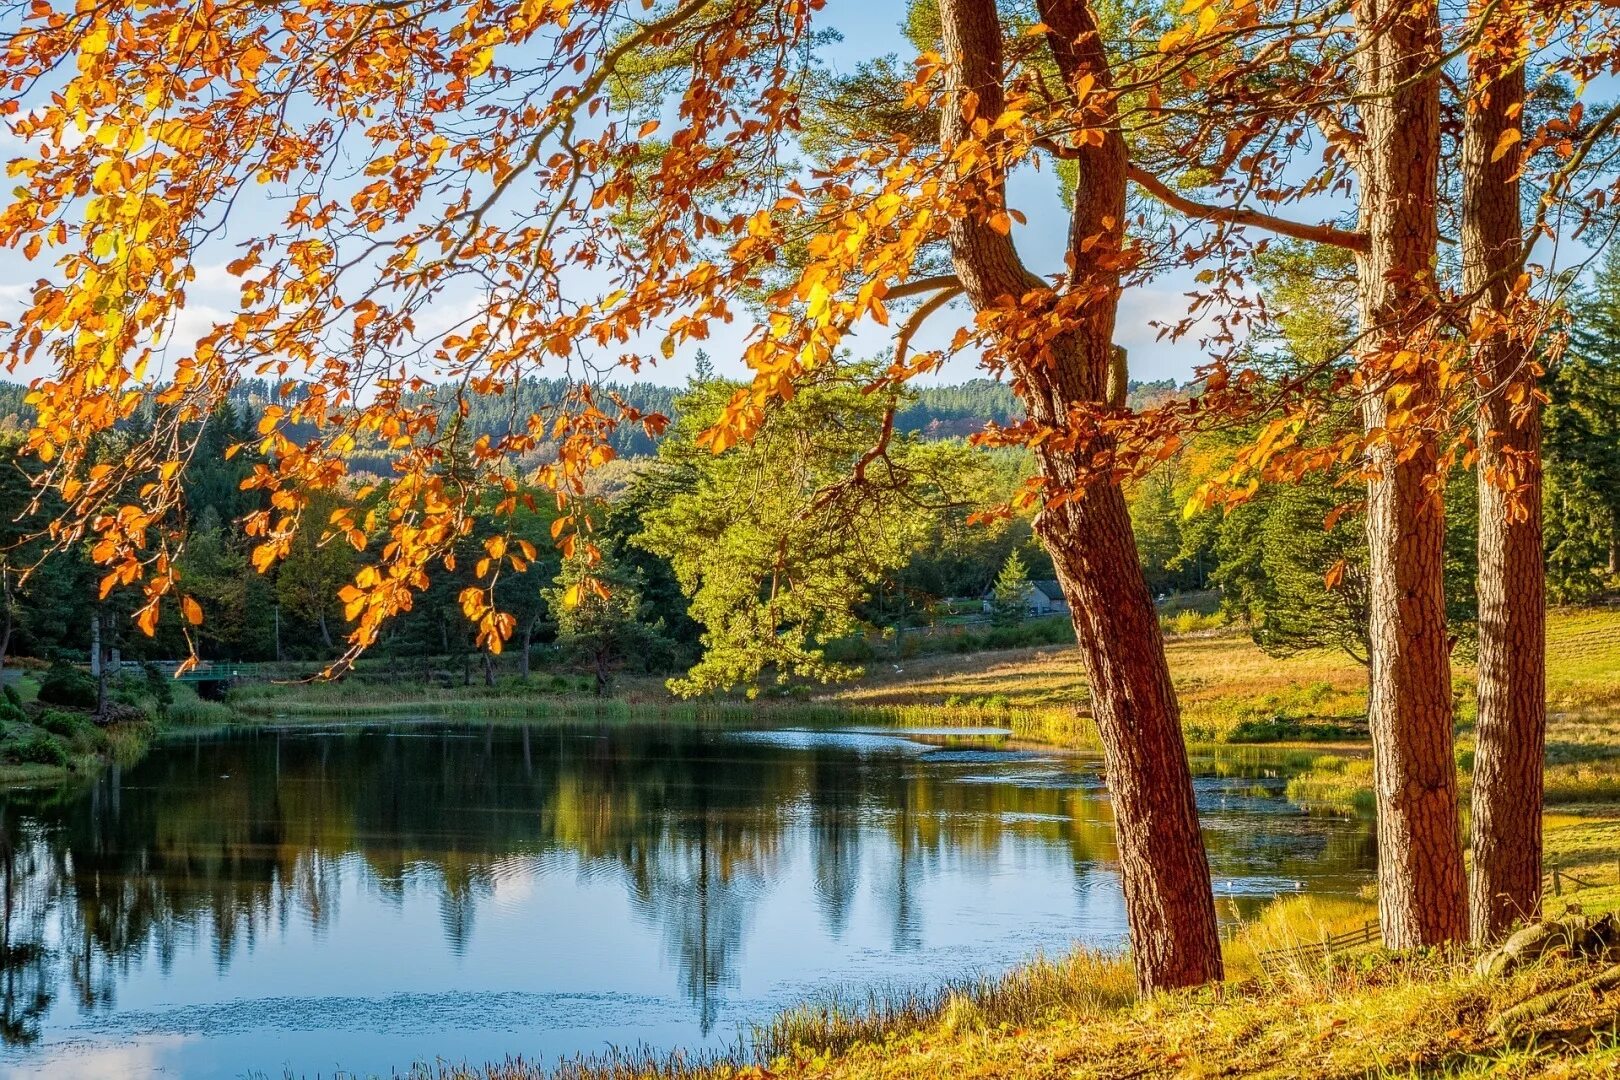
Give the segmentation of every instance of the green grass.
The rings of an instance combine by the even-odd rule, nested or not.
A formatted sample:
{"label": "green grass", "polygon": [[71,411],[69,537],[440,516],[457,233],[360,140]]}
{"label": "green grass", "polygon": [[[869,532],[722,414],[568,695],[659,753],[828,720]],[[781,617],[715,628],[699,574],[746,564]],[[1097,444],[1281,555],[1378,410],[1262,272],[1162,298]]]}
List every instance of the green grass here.
{"label": "green grass", "polygon": [[1351,757],[1340,755],[1323,755],[1314,759],[1308,769],[1289,779],[1286,789],[1287,799],[1310,811],[1345,814],[1369,814],[1373,811],[1372,764],[1371,757]]}

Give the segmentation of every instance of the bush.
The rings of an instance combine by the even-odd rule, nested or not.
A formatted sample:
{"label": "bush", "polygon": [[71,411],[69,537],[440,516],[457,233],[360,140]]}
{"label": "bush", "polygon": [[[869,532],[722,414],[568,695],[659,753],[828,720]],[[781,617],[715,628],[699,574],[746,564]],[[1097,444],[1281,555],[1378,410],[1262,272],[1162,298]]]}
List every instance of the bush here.
{"label": "bush", "polygon": [[46,709],[36,721],[37,726],[51,733],[69,738],[83,726],[91,726],[84,714],[51,709]]}
{"label": "bush", "polygon": [[70,755],[62,743],[48,734],[36,731],[20,737],[6,739],[0,746],[0,756],[13,763],[30,763],[66,767],[71,761]]}
{"label": "bush", "polygon": [[95,679],[83,670],[64,664],[52,665],[42,678],[38,696],[41,703],[72,708],[94,709],[98,703],[98,687]]}
{"label": "bush", "polygon": [[67,741],[75,750],[86,753],[103,749],[107,740],[104,730],[98,727],[86,714],[47,709],[40,716],[36,722],[39,727]]}
{"label": "bush", "polygon": [[18,693],[12,684],[7,683],[0,689],[3,693],[5,702],[10,705],[21,711],[23,703]]}

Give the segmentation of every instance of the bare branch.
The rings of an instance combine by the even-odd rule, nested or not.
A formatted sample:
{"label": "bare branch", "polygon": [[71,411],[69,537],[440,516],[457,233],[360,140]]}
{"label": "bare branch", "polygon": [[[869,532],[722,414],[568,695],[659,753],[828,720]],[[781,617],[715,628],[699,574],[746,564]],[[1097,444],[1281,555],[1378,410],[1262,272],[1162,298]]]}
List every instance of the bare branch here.
{"label": "bare branch", "polygon": [[1183,196],[1154,175],[1138,165],[1130,165],[1129,178],[1158,200],[1186,216],[1236,225],[1252,225],[1290,238],[1340,247],[1359,252],[1368,251],[1369,241],[1364,233],[1323,224],[1312,224],[1297,222],[1260,211],[1239,207],[1220,207],[1201,203]]}

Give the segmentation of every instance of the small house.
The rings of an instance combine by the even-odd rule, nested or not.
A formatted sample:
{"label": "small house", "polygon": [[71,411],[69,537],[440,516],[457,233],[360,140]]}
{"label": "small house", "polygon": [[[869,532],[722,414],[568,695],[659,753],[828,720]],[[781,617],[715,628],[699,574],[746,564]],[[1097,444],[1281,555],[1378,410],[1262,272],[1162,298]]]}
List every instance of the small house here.
{"label": "small house", "polygon": [[[1068,613],[1069,606],[1056,579],[1030,581],[1027,586],[1025,594],[1027,613],[1032,616]],[[987,591],[982,598],[982,607],[985,613],[992,612],[994,599],[994,589]]]}

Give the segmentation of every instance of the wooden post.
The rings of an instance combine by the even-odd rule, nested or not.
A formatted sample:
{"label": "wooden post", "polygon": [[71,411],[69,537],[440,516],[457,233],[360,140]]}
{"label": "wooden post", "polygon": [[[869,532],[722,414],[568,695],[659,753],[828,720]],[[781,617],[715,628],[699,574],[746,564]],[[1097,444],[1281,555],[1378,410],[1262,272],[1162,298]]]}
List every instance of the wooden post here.
{"label": "wooden post", "polygon": [[1555,897],[1561,897],[1562,893],[1561,878],[1558,869],[1554,868],[1552,871],[1552,881],[1553,893]]}

